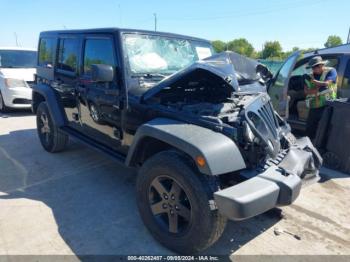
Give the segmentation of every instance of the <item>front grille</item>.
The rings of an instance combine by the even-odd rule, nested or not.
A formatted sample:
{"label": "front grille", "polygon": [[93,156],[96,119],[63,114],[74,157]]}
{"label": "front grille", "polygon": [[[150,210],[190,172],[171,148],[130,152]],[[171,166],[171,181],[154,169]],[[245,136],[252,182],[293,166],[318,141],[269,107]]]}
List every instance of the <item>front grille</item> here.
{"label": "front grille", "polygon": [[269,101],[263,105],[258,111],[259,114],[264,121],[271,132],[273,134],[274,138],[278,138],[278,130],[279,126],[278,121],[275,115],[272,105],[270,101]]}
{"label": "front grille", "polygon": [[257,169],[258,172],[260,173],[265,171],[270,167],[274,165],[277,166],[283,161],[287,154],[288,154],[289,150],[282,150],[277,154],[275,158],[269,158],[258,166]]}
{"label": "front grille", "polygon": [[248,105],[245,111],[247,121],[250,127],[255,134],[261,139],[264,146],[267,150],[269,154],[272,158],[275,158],[279,152],[281,148],[279,130],[280,130],[279,123],[274,111],[268,95],[264,94],[260,94],[253,102]]}

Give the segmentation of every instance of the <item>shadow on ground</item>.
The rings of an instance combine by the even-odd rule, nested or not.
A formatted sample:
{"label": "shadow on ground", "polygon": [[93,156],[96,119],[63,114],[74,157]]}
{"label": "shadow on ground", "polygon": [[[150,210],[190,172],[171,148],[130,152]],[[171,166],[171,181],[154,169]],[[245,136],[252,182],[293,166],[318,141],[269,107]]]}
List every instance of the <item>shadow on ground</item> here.
{"label": "shadow on ground", "polygon": [[[135,254],[173,254],[168,250],[162,247],[153,239],[142,223],[137,210],[134,187],[136,175],[134,170],[128,169],[105,156],[73,141],[65,152],[54,154],[49,154],[42,149],[37,138],[35,128],[21,131],[14,131],[7,135],[0,136],[0,192],[6,193],[0,196],[0,200],[24,198],[44,202],[52,211],[60,235],[65,242],[76,255],[97,254],[122,254],[126,255]],[[270,212],[245,221],[239,222],[229,222],[221,239],[205,253],[216,255],[228,255],[241,247],[264,231],[271,227],[280,220],[279,212]],[[36,219],[34,218],[22,217],[17,219]]]}
{"label": "shadow on ground", "polygon": [[0,118],[7,118],[12,117],[10,118],[16,117],[20,117],[33,115],[33,114],[30,109],[24,109],[26,110],[20,109],[22,110],[16,110],[12,109],[7,112],[5,113],[0,112]]}

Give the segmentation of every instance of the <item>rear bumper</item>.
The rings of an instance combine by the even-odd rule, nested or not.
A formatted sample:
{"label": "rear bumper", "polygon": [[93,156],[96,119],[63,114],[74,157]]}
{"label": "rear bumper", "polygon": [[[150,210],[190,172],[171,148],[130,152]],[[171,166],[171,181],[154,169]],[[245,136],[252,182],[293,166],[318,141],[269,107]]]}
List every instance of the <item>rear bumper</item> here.
{"label": "rear bumper", "polygon": [[306,180],[308,184],[318,181],[319,177],[319,169],[322,163],[322,159],[317,151],[313,146],[310,140],[306,137],[298,140],[285,154],[281,161],[276,160],[266,166],[261,173],[250,174],[250,178],[239,184],[214,193],[214,199],[220,213],[232,220],[243,220],[260,214],[277,206],[281,206],[288,205],[295,201],[299,194],[302,186]]}

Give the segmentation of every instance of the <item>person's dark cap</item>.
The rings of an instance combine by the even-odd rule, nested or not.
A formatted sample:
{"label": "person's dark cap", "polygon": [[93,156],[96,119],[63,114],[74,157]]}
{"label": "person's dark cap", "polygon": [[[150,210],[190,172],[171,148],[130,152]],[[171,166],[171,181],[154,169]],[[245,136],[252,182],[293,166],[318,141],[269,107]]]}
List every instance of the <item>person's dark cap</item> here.
{"label": "person's dark cap", "polygon": [[309,60],[307,68],[311,68],[320,64],[326,64],[329,62],[326,60],[322,60],[322,57],[320,56],[316,56],[314,57]]}

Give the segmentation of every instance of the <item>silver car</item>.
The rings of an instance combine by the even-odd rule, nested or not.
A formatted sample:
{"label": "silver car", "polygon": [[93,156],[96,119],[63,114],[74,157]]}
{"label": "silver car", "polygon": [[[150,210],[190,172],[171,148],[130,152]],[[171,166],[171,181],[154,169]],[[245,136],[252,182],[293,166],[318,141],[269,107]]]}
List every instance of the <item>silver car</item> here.
{"label": "silver car", "polygon": [[10,108],[31,108],[32,93],[31,86],[34,81],[34,77],[36,72],[36,57],[37,53],[35,49],[14,47],[16,48],[0,48],[0,111],[3,112]]}

